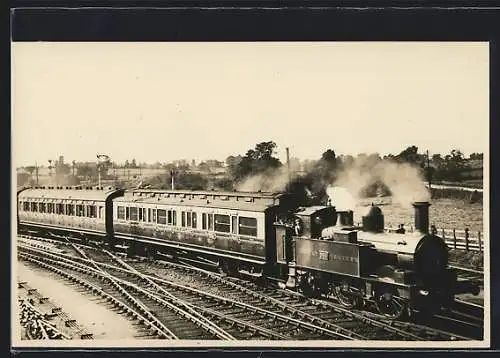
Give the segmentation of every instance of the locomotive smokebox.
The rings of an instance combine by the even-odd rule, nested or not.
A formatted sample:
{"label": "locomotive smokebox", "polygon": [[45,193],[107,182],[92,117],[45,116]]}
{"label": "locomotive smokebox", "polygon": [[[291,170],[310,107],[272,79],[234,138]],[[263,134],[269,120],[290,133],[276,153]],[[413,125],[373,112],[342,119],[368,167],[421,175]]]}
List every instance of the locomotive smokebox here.
{"label": "locomotive smokebox", "polygon": [[427,234],[429,231],[429,209],[430,203],[428,202],[415,202],[414,201],[413,206],[415,208],[415,212],[414,219],[415,229],[423,233]]}
{"label": "locomotive smokebox", "polygon": [[349,210],[344,210],[346,211],[337,211],[337,218],[338,216],[337,226],[344,227],[352,227],[354,223],[353,216],[353,211]]}

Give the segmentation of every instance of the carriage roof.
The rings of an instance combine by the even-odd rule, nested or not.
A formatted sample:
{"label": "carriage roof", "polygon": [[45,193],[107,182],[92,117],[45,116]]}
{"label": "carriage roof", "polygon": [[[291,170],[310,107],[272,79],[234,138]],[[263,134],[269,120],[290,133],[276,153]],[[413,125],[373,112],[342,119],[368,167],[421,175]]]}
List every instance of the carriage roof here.
{"label": "carriage roof", "polygon": [[126,203],[140,203],[181,206],[205,207],[237,210],[262,212],[272,207],[282,205],[287,196],[285,193],[256,192],[202,191],[178,190],[164,190],[137,189],[126,191],[123,197],[118,198],[114,201]]}
{"label": "carriage roof", "polygon": [[53,186],[46,187],[40,186],[26,189],[20,192],[18,196],[19,200],[27,199],[44,200],[49,200],[53,199],[62,200],[81,200],[104,201],[112,194],[117,192],[118,189],[111,187],[85,187],[81,186],[63,187],[51,187]]}

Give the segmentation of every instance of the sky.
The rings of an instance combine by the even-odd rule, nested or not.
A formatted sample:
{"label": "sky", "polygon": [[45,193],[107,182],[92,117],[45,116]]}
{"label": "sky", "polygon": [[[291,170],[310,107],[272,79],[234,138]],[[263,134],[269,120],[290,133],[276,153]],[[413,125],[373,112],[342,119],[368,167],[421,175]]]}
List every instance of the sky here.
{"label": "sky", "polygon": [[273,140],[278,144],[278,155],[283,161],[286,147],[290,148],[291,156],[303,159],[318,159],[326,149],[333,149],[337,154],[380,153],[398,153],[411,144],[418,146],[420,151],[445,154],[456,148],[468,155],[472,152],[487,152],[489,145],[489,53],[488,43],[386,43],[380,42],[250,43],[68,43],[23,42],[12,44],[12,145],[14,166],[47,165],[49,160],[64,155],[66,161],[94,161],[97,154],[107,154],[117,163],[134,158],[139,162],[167,162],[178,159],[224,159],[230,155],[244,154],[258,142]]}

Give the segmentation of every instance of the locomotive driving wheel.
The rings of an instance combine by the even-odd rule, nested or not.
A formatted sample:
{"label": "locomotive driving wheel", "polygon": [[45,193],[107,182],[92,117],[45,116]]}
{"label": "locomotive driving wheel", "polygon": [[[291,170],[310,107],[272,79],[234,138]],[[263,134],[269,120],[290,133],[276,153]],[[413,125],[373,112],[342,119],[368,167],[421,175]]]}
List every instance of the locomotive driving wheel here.
{"label": "locomotive driving wheel", "polygon": [[361,298],[359,294],[359,290],[353,286],[347,281],[342,281],[335,286],[335,294],[337,299],[341,305],[345,307],[350,309],[358,307],[361,305]]}
{"label": "locomotive driving wheel", "polygon": [[384,315],[389,318],[394,319],[398,319],[404,316],[407,312],[408,307],[406,300],[398,296],[397,292],[394,288],[390,287],[381,287],[376,291],[375,298],[375,302],[378,312]]}

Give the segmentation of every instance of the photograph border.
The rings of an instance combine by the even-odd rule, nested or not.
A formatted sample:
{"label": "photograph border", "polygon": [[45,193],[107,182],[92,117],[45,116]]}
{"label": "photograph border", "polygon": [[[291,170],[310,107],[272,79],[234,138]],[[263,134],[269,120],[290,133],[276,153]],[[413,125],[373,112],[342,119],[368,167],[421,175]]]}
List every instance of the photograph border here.
{"label": "photograph border", "polygon": [[[490,153],[485,155],[485,163],[489,160],[490,170],[485,164],[485,177],[489,176],[489,182],[494,184],[497,173],[494,169],[495,161],[491,158],[498,152],[498,143],[493,140],[494,128],[498,128],[498,121],[492,120],[498,112],[498,104],[491,100],[498,97],[498,71],[495,67],[498,62],[498,26],[492,22],[500,19],[498,9],[488,9],[398,8],[347,8],[321,7],[272,9],[263,7],[249,8],[222,7],[217,8],[185,7],[155,8],[81,8],[77,9],[59,8],[23,7],[11,9],[11,41],[131,41],[208,41],[291,41],[295,39],[301,41],[315,40],[326,41],[419,41],[488,41],[490,45]],[[496,329],[494,323],[499,321],[498,296],[494,287],[498,280],[498,266],[494,267],[490,259],[491,315],[491,346],[498,347],[498,341],[494,340]],[[257,19],[265,21],[256,33],[249,31],[251,24]],[[417,25],[425,18],[432,20],[429,28],[419,29]],[[498,204],[490,200],[490,217],[498,212]],[[365,20],[365,25],[352,29],[350,25],[353,18],[357,24]],[[490,253],[499,252],[498,247],[490,242]],[[11,201],[11,211],[15,217],[16,200]],[[311,26],[298,29],[292,25],[298,23]],[[496,229],[492,226],[488,230],[491,237],[495,236]],[[15,182],[15,174],[11,169],[11,189]],[[489,199],[496,197],[492,186],[489,191]],[[206,32],[204,24],[215,26],[212,30]],[[30,349],[10,347],[16,352]],[[199,345],[194,345],[189,348],[205,350]],[[137,27],[129,28],[131,18]],[[252,347],[248,349],[267,349],[263,346]],[[278,26],[274,26],[272,19],[277,20]],[[332,25],[331,20],[342,20]],[[10,238],[15,231],[11,227]],[[489,184],[485,178],[485,189]],[[483,220],[487,223],[489,219],[485,216]],[[433,349],[430,345],[424,349]],[[161,26],[166,21],[169,25]],[[471,28],[470,23],[477,26]],[[343,344],[346,350],[351,350]]]}

